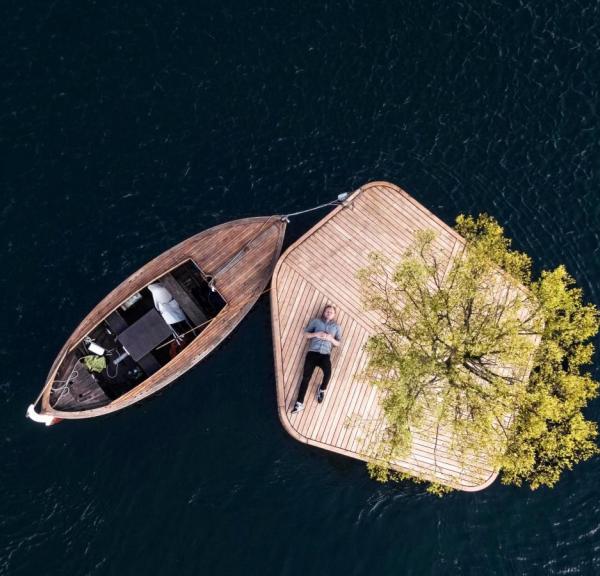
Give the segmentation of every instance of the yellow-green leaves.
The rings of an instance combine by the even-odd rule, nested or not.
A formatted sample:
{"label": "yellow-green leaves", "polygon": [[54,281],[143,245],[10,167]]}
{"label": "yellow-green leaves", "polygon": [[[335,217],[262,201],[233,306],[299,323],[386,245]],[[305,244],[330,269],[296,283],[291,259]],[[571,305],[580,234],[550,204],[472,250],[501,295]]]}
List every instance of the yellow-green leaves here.
{"label": "yellow-green leaves", "polygon": [[587,341],[598,333],[598,313],[594,305],[583,304],[581,290],[575,287],[575,283],[562,265],[552,271],[543,273],[530,288],[539,301],[544,320],[543,336],[535,356],[535,362],[515,424],[515,433],[502,462],[504,483],[528,483],[533,490],[541,485],[554,486],[563,471],[599,452],[595,442],[597,435],[596,423],[586,421],[581,411],[598,393],[598,383],[581,370],[592,362],[593,345]]}
{"label": "yellow-green leaves", "polygon": [[531,258],[527,255],[511,249],[511,240],[504,236],[504,230],[495,219],[483,213],[476,218],[469,216],[459,215],[456,220],[456,231],[465,238],[471,250],[476,250],[500,267],[506,272],[525,284],[529,283],[531,274]]}
{"label": "yellow-green leaves", "polygon": [[596,453],[596,425],[586,421],[580,411],[598,394],[598,384],[580,370],[591,362],[594,347],[588,342],[598,331],[598,313],[594,306],[582,303],[582,294],[563,266],[542,274],[538,280],[531,280],[531,258],[513,249],[501,226],[491,217],[484,215],[478,217],[458,216],[456,229],[466,240],[464,250],[451,257],[431,230],[416,232],[414,242],[399,262],[392,262],[381,254],[371,254],[369,265],[358,273],[365,309],[376,311],[383,320],[381,329],[367,344],[369,359],[367,374],[380,389],[387,426],[369,469],[378,479],[388,478],[392,461],[411,449],[411,430],[425,424],[451,431],[453,449],[467,461],[475,452],[503,469],[503,481],[517,484],[528,483],[532,488],[555,483],[563,470]]}

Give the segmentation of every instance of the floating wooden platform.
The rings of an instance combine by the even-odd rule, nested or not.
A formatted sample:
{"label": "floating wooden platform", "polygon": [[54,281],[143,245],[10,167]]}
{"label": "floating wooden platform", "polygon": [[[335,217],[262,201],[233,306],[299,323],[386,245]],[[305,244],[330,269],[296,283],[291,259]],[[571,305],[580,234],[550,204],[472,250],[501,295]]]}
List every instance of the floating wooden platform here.
{"label": "floating wooden platform", "polygon": [[[433,229],[439,234],[435,244],[441,257],[448,262],[464,247],[464,241],[457,233],[397,186],[383,182],[375,182],[364,186],[352,194],[343,206],[338,207],[291,246],[280,259],[275,269],[272,283],[271,304],[279,418],[286,430],[299,441],[361,460],[367,460],[371,435],[383,416],[378,400],[378,389],[360,377],[367,361],[364,345],[381,321],[374,313],[366,313],[362,308],[356,272],[367,265],[368,253],[378,250],[392,259],[399,259],[413,240],[413,233],[419,229]],[[435,441],[435,429],[414,430],[412,453],[394,465],[401,471],[465,491],[481,490],[493,482],[498,474],[493,467],[476,456],[465,466],[452,451],[449,437],[441,435]],[[303,329],[311,318],[319,316],[326,303],[334,304],[338,310],[337,320],[343,330],[342,345],[332,353],[332,376],[324,402],[318,405],[314,396],[322,374],[318,370],[309,385],[304,411],[296,415],[290,413],[297,394],[308,343],[303,337]]]}

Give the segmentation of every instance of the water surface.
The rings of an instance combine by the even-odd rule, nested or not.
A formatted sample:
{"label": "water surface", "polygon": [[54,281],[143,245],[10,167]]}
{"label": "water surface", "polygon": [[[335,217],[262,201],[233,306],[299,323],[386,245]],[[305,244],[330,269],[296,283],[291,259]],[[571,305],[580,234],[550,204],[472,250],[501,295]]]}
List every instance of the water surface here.
{"label": "water surface", "polygon": [[[600,570],[598,458],[565,475],[556,489],[532,491],[495,484],[485,492],[436,498],[411,485],[380,485],[369,479],[363,464],[303,446],[285,434],[277,419],[268,299],[263,299],[218,352],[155,398],[111,417],[44,428],[23,419],[26,407],[38,393],[53,358],[80,319],[115,285],[158,253],[202,229],[239,217],[290,212],[320,203],[376,178],[395,182],[449,223],[461,212],[494,214],[541,269],[565,263],[592,302],[598,303],[599,146],[598,93],[599,4],[590,0],[558,2],[288,2],[100,2],[61,0],[50,3],[6,1],[0,9],[0,237],[2,241],[0,369],[1,450],[0,575],[266,574],[283,575],[597,574]],[[313,214],[297,219],[288,229],[288,245],[320,217]],[[600,409],[596,401],[587,414],[597,420]]]}

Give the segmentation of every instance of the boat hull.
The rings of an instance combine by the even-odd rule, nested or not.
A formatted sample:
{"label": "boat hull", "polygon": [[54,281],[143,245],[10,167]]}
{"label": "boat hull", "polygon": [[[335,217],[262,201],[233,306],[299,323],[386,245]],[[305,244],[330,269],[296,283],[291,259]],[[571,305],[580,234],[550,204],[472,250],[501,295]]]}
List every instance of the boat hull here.
{"label": "boat hull", "polygon": [[[244,219],[228,222],[204,231],[184,241],[155,258],[133,274],[113,290],[86,316],[63,346],[50,370],[43,389],[35,404],[36,413],[50,419],[79,419],[100,416],[122,409],[155,393],[172,382],[212,352],[234,329],[254,305],[269,283],[282,246],[286,223],[279,215]],[[159,278],[190,260],[208,277],[225,302],[225,306],[196,338],[175,357],[139,385],[104,406],[81,410],[58,410],[50,404],[51,389],[61,364],[67,355],[76,348],[89,333],[129,298]]]}

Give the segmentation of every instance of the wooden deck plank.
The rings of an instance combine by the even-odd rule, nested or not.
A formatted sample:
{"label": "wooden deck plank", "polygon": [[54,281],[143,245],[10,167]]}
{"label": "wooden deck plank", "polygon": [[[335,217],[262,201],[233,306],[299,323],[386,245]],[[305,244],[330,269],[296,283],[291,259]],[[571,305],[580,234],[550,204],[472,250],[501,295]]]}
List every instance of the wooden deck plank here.
{"label": "wooden deck plank", "polygon": [[[377,239],[377,241],[356,241],[352,250],[346,250],[340,253],[336,260],[341,263],[343,267],[347,268],[348,273],[352,273],[347,280],[352,280],[354,286],[358,287],[358,282],[355,275],[357,270],[366,266],[369,262],[369,254],[376,252],[385,253],[393,258],[396,257],[401,257],[408,245],[396,246],[387,243],[387,240],[382,237]],[[324,237],[331,237],[344,231],[344,224],[333,222],[322,233]],[[355,234],[360,234],[359,230],[355,230]]]}
{"label": "wooden deck plank", "polygon": [[[393,185],[378,182],[362,187],[350,197],[345,208],[337,208],[289,248],[276,266],[271,294],[279,417],[286,430],[299,441],[362,460],[367,459],[373,435],[366,426],[348,426],[348,419],[354,415],[365,420],[382,418],[378,389],[359,377],[368,362],[364,344],[382,320],[376,313],[363,311],[357,271],[367,265],[369,252],[378,251],[396,261],[413,241],[415,229],[432,228],[439,234],[433,247],[451,262],[460,252],[463,241],[458,234],[402,190]],[[436,443],[431,427],[415,431],[411,453],[394,464],[401,470],[468,491],[481,489],[493,481],[496,472],[484,461],[476,456],[467,464],[460,463],[453,451],[450,437],[443,430]],[[303,328],[326,302],[338,306],[338,320],[343,329],[342,344],[332,355],[332,376],[324,402],[318,405],[315,398],[316,383],[322,376],[317,369],[308,387],[304,412],[290,417],[289,412],[298,392],[307,344],[302,334]]]}
{"label": "wooden deck plank", "polygon": [[281,323],[282,333],[281,337],[283,342],[286,342],[290,327],[293,323],[295,319],[295,313],[298,309],[300,302],[309,291],[310,293],[310,285],[302,281],[302,279],[297,273],[291,273],[292,279],[290,280],[289,289],[293,291],[295,297],[285,302],[289,304],[283,312],[283,322]]}
{"label": "wooden deck plank", "polygon": [[387,249],[398,250],[397,243],[389,244],[383,241],[383,237],[379,237],[365,236],[361,231],[361,227],[350,222],[341,220],[337,221],[334,220],[325,227],[321,233],[329,233],[333,236],[341,235],[339,236],[352,235],[351,245],[343,252],[360,260],[367,261],[369,253]]}
{"label": "wooden deck plank", "polygon": [[203,271],[208,274],[212,274],[215,270],[223,261],[226,256],[233,254],[239,250],[260,228],[260,224],[256,224],[246,230],[241,231],[237,234],[233,232],[223,233],[214,237],[211,246],[203,246],[195,251],[195,256]]}
{"label": "wooden deck plank", "polygon": [[[217,287],[228,301],[233,301],[238,294],[249,291],[254,292],[258,286],[263,284],[260,279],[265,271],[273,269],[278,257],[270,248],[277,240],[277,228],[273,226],[269,228],[263,226],[257,229],[258,237],[247,242],[247,251],[237,264],[220,273],[216,281]],[[242,267],[238,264],[247,260],[248,264]],[[257,255],[251,258],[250,254]]]}
{"label": "wooden deck plank", "polygon": [[[389,237],[387,234],[380,234],[376,237],[364,236],[360,231],[368,226],[368,221],[364,220],[364,227],[351,225],[351,223],[342,221],[338,222],[334,221],[326,228],[339,234],[345,233],[354,235],[353,246],[355,248],[353,255],[357,258],[368,262],[368,255],[374,251],[380,251],[396,253],[399,257],[404,251],[405,247],[409,245],[412,240],[408,239],[404,240],[404,236]],[[360,246],[360,251],[355,249]]]}
{"label": "wooden deck plank", "polygon": [[293,327],[295,333],[294,342],[300,334],[303,339],[304,325],[298,326],[295,322],[300,315],[296,313],[299,310],[313,310],[317,305],[317,300],[314,287],[306,283],[300,275],[296,274],[297,277],[302,284],[303,289],[296,292],[293,303],[295,304],[289,310],[290,317],[286,323],[284,329],[282,340],[285,345],[291,336],[290,331]]}
{"label": "wooden deck plank", "polygon": [[396,250],[401,250],[412,242],[414,235],[415,224],[409,228],[403,227],[396,222],[395,216],[402,217],[400,212],[390,215],[388,210],[382,211],[378,211],[378,207],[371,202],[364,201],[358,204],[353,214],[353,220],[340,218],[336,223],[351,230],[368,230],[373,229],[377,230],[377,235],[360,236],[364,243],[369,242],[377,244],[381,242],[383,238],[387,239],[391,239],[390,245]]}
{"label": "wooden deck plank", "polygon": [[[331,302],[340,306],[353,313],[357,321],[366,327],[370,326],[369,317],[360,307],[360,303],[357,300],[357,292],[351,288],[352,281],[348,278],[347,284],[341,285],[336,285],[334,280],[323,275],[319,278],[319,286],[322,291],[329,296]],[[297,266],[296,271],[303,276],[306,282],[311,282],[309,266]],[[317,253],[312,251],[312,249],[307,249],[305,253],[311,257],[317,257]]]}
{"label": "wooden deck plank", "polygon": [[[378,250],[380,251],[388,248],[380,243],[372,243],[369,245],[362,242],[355,242],[352,250],[341,250],[336,260],[342,264],[350,273],[368,264],[368,255],[372,252]],[[321,234],[325,238],[335,241],[335,235],[345,231],[343,224],[332,222],[329,226],[324,229]],[[356,278],[352,276],[352,280],[358,285]]]}
{"label": "wooden deck plank", "polygon": [[347,352],[345,369],[340,374],[340,381],[338,385],[339,391],[336,400],[339,409],[331,413],[328,424],[329,424],[325,440],[328,443],[334,443],[334,437],[338,428],[342,425],[349,413],[349,407],[352,403],[357,390],[357,383],[356,376],[360,369],[363,354],[362,347],[367,333],[360,324],[355,323],[353,333],[349,335],[348,344],[346,348]]}
{"label": "wooden deck plank", "polygon": [[373,228],[377,229],[377,236],[372,236],[360,235],[356,241],[361,240],[363,245],[369,246],[369,251],[375,250],[382,251],[386,251],[391,250],[400,256],[404,251],[414,240],[414,234],[412,230],[407,230],[400,227],[386,225],[384,228],[381,224],[387,220],[388,215],[384,216],[378,213],[371,204],[365,204],[363,210],[354,210],[354,221],[340,219],[338,222],[331,223],[347,230],[351,230],[358,236],[359,231]]}
{"label": "wooden deck plank", "polygon": [[288,292],[291,288],[290,284],[295,277],[294,271],[292,267],[286,264],[281,271],[281,280],[280,285],[277,291],[278,304],[281,306],[285,306],[287,302],[287,296]]}
{"label": "wooden deck plank", "polygon": [[[354,298],[356,298],[356,293],[347,286],[336,286],[332,280],[324,276],[319,279],[319,290],[327,296],[328,301],[347,310],[348,312],[353,314],[355,321],[359,322],[367,329],[371,324],[369,315],[360,310]],[[306,269],[297,268],[296,271],[303,277],[306,282],[313,282],[310,278]],[[314,253],[306,251],[312,257]]]}
{"label": "wooden deck plank", "polygon": [[[374,390],[371,384],[362,377],[357,377],[355,385],[355,392],[352,399],[352,403],[348,407],[348,413],[350,416],[355,415],[362,418],[366,418],[365,410],[368,399]],[[336,432],[335,443],[347,449],[348,438],[351,434],[351,430],[346,426],[339,426]],[[368,359],[365,351],[361,357],[361,362],[357,369],[357,373],[361,372],[365,369]]]}
{"label": "wooden deck plank", "polygon": [[361,387],[360,380],[356,377],[364,360],[364,354],[360,338],[357,338],[357,344],[353,351],[354,359],[349,362],[349,369],[342,384],[343,388],[343,395],[341,391],[340,411],[332,413],[329,427],[327,432],[326,439],[327,443],[335,445],[339,445],[337,439],[341,430],[345,427],[347,418],[352,415],[352,407],[356,402],[361,393]]}
{"label": "wooden deck plank", "polygon": [[[282,341],[282,346],[287,358],[298,347],[302,348],[305,344],[303,332],[307,321],[307,316],[299,314],[292,318],[292,322],[288,327],[286,337]],[[306,310],[312,310],[319,306],[323,296],[311,286],[310,286],[305,295],[304,305]]]}
{"label": "wooden deck plank", "polygon": [[[355,414],[368,421],[378,415],[380,411],[376,411],[370,414],[370,407],[377,397],[377,389],[364,379],[357,382],[357,393],[355,396],[353,405],[349,409],[349,414]],[[335,442],[339,445],[346,449],[351,450],[351,446],[355,438],[358,434],[358,430],[347,427],[339,429]],[[366,353],[361,368],[363,371],[367,363]]]}
{"label": "wooden deck plank", "polygon": [[[417,222],[430,228],[438,231],[440,235],[448,238],[461,239],[460,235],[453,229],[415,199],[402,190],[400,190],[400,194],[404,199],[399,209],[401,210],[400,219],[402,219],[402,215],[406,213],[406,222],[409,226],[411,221]],[[396,191],[389,187],[385,186],[376,186],[377,192],[381,194],[383,203],[394,206],[396,205]]]}
{"label": "wooden deck plank", "polygon": [[[411,242],[415,232],[420,229],[427,228],[432,229],[437,232],[439,241],[444,249],[450,249],[454,242],[454,237],[447,234],[447,228],[439,224],[417,210],[413,211],[411,203],[406,202],[400,207],[395,207],[393,203],[376,202],[366,200],[365,215],[376,223],[384,224],[383,229],[389,234],[393,233],[402,234],[404,238]],[[386,193],[383,189],[378,188],[390,202],[393,198]]]}

